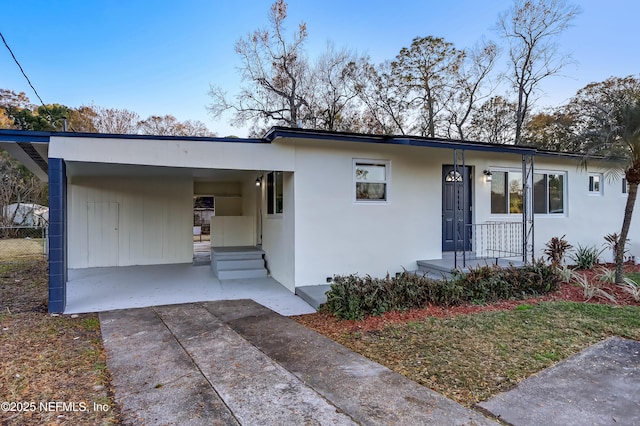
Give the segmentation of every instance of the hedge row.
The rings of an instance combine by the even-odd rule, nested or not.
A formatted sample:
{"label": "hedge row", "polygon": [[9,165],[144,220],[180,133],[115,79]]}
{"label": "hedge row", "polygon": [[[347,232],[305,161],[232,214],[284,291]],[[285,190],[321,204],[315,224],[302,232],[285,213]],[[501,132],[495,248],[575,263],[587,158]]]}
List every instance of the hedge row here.
{"label": "hedge row", "polygon": [[561,279],[556,269],[541,260],[532,264],[519,267],[512,266],[504,268],[493,266],[485,266],[472,269],[467,273],[459,273],[448,279],[437,280],[413,273],[405,272],[396,277],[374,278],[370,276],[361,277],[357,275],[335,276],[327,295],[327,302],[324,308],[338,317],[344,319],[360,319],[367,315],[378,315],[391,310],[404,310],[423,307],[427,305],[451,306],[463,303],[473,303],[480,304],[494,302],[500,300],[525,298],[543,294],[558,289]]}

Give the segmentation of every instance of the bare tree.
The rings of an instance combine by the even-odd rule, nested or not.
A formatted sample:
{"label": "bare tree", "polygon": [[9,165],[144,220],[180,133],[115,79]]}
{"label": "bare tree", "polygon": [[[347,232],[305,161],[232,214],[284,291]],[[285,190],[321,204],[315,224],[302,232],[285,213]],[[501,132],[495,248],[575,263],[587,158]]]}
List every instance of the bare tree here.
{"label": "bare tree", "polygon": [[513,143],[514,139],[514,119],[516,108],[516,104],[508,101],[507,99],[501,96],[493,96],[483,103],[473,114],[471,121],[468,137],[475,140],[484,141],[494,143]]}
{"label": "bare tree", "polygon": [[13,203],[31,203],[46,204],[47,185],[39,179],[23,166],[9,156],[6,152],[0,150],[0,225],[5,226],[13,225],[13,217],[9,214],[9,205]]}
{"label": "bare tree", "polygon": [[216,135],[207,129],[205,124],[199,121],[189,120],[182,122],[172,115],[166,115],[162,116],[151,116],[144,120],[139,121],[137,126],[142,134],[151,135],[178,136],[190,136],[209,137]]}
{"label": "bare tree", "polygon": [[409,127],[409,119],[411,115],[410,90],[409,86],[403,84],[398,74],[393,72],[391,62],[385,62],[376,67],[364,58],[355,63],[351,64],[355,71],[352,84],[362,104],[362,110],[361,124],[365,132],[384,134],[407,134]]}
{"label": "bare tree", "polygon": [[228,101],[225,92],[218,87],[211,86],[209,94],[214,100],[207,108],[214,117],[218,117],[224,112],[230,110],[234,112],[233,124],[242,125],[248,122],[272,122],[296,128],[305,118],[306,110],[309,106],[305,97],[309,76],[309,66],[303,50],[303,44],[307,37],[306,24],[302,21],[290,41],[286,38],[284,25],[287,15],[287,4],[282,0],[277,0],[270,8],[269,19],[272,28],[257,30],[236,42],[235,49],[242,62],[240,69],[243,81],[247,83],[232,102]]}
{"label": "bare tree", "polygon": [[517,96],[517,105],[515,121],[515,142],[520,144],[522,135],[522,128],[534,101],[533,96],[538,89],[541,81],[550,76],[557,75],[571,60],[569,55],[559,53],[556,41],[558,36],[569,27],[570,23],[580,11],[579,7],[569,3],[565,0],[515,0],[512,8],[499,16],[498,29],[508,41],[511,71],[508,76]]}
{"label": "bare tree", "polygon": [[467,128],[470,120],[479,103],[490,96],[493,88],[487,88],[489,75],[495,64],[499,51],[497,45],[491,41],[484,41],[467,51],[463,62],[456,77],[455,88],[451,101],[444,105],[447,112],[449,124],[447,133],[449,137],[456,137],[462,140],[467,138]]}
{"label": "bare tree", "polygon": [[312,128],[334,131],[353,131],[357,124],[353,119],[358,113],[356,104],[358,93],[352,83],[356,73],[356,69],[354,65],[358,60],[357,55],[353,52],[345,48],[338,50],[332,44],[328,44],[326,51],[317,59],[311,72],[309,93],[307,97],[309,101],[309,123]]}
{"label": "bare tree", "polygon": [[138,114],[132,111],[125,109],[110,108],[96,107],[92,107],[96,113],[93,124],[98,133],[123,134],[136,134],[138,131],[138,122],[140,118]]}

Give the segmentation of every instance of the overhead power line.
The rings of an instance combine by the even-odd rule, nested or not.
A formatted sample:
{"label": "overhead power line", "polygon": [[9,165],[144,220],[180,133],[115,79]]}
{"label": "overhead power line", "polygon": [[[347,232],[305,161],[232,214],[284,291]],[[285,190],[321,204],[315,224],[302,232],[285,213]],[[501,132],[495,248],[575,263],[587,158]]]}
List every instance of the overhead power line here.
{"label": "overhead power line", "polygon": [[48,116],[53,125],[53,118],[48,110],[45,105],[43,101],[21,65],[14,54],[12,50],[8,44],[2,33],[0,31],[0,37],[6,47],[10,53],[13,59],[19,68],[22,74],[25,78],[31,88],[42,105]]}

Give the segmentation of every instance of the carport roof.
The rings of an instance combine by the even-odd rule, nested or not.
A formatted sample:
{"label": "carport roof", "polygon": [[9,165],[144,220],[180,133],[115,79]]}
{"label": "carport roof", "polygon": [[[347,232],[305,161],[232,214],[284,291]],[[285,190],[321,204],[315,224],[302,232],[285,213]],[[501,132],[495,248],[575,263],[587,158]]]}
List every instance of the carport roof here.
{"label": "carport roof", "polygon": [[48,181],[48,145],[50,138],[50,132],[23,131],[10,129],[0,129],[0,148],[5,150],[14,158],[24,165],[40,179],[44,181]]}

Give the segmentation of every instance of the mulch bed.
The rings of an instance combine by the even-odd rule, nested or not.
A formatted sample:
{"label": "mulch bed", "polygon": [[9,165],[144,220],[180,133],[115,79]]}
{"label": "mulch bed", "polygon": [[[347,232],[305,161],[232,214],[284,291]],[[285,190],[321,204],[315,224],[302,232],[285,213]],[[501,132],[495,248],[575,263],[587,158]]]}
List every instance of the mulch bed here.
{"label": "mulch bed", "polygon": [[[363,331],[381,330],[389,325],[417,321],[421,320],[427,317],[435,317],[439,318],[490,311],[510,310],[522,304],[535,304],[545,301],[562,301],[585,302],[582,288],[573,284],[562,283],[558,291],[543,296],[521,300],[508,300],[486,305],[475,305],[469,304],[451,307],[431,306],[420,309],[413,309],[402,312],[396,311],[385,313],[379,316],[369,316],[360,321],[346,320],[341,320],[329,313],[323,312],[297,316],[292,318],[308,327],[328,336]],[[624,306],[627,305],[640,306],[640,302],[636,302],[629,294],[615,285],[602,285],[601,287],[615,298],[615,303],[601,297],[593,298],[587,302]],[[591,282],[595,281],[601,267],[614,268],[614,264],[601,264],[591,270],[575,271],[585,275]],[[624,273],[640,272],[640,265],[625,264]]]}

